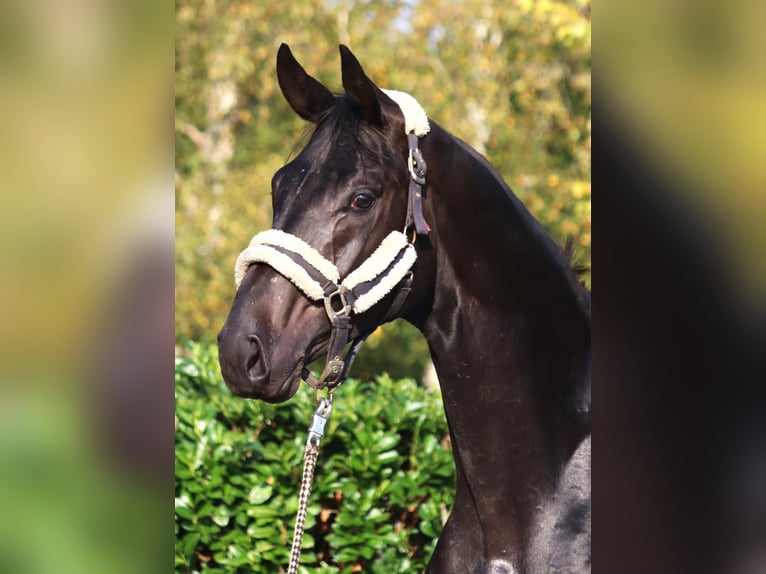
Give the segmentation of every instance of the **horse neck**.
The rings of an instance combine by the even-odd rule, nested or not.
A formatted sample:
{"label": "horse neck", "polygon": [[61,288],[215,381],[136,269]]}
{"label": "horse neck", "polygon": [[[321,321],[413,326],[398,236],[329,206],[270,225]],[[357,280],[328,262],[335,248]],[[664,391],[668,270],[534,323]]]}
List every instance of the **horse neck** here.
{"label": "horse neck", "polygon": [[436,126],[423,145],[429,168],[429,208],[426,215],[433,229],[430,237],[435,253],[433,304],[420,326],[428,340],[441,387],[458,470],[458,495],[468,493],[484,522],[504,508],[521,522],[518,531],[523,531],[525,518],[555,484],[559,472],[587,431],[582,395],[589,362],[589,319],[575,280],[548,237],[483,158]]}

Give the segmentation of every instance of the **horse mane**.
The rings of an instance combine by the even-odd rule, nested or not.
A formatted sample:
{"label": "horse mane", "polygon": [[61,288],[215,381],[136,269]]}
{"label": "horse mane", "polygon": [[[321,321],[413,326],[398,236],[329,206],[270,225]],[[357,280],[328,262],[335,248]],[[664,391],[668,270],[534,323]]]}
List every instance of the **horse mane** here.
{"label": "horse mane", "polygon": [[564,264],[569,270],[569,276],[573,282],[577,293],[580,299],[586,307],[588,316],[590,316],[590,307],[591,295],[584,282],[586,276],[590,271],[590,265],[580,259],[573,236],[567,235],[565,242],[564,247],[559,249],[564,260]]}
{"label": "horse mane", "polygon": [[567,236],[563,246],[534,218],[489,160],[461,139],[453,134],[447,132],[450,137],[467,153],[480,163],[487,171],[491,173],[506,196],[532,223],[542,243],[547,249],[553,263],[559,267],[578,299],[588,317],[590,317],[590,293],[583,282],[586,274],[590,271],[590,267],[578,258],[577,247],[572,236]]}
{"label": "horse mane", "polygon": [[579,255],[577,252],[577,248],[574,242],[574,237],[568,234],[562,252],[567,264],[570,268],[572,273],[578,280],[582,281],[584,277],[590,270],[590,265],[579,259]]}

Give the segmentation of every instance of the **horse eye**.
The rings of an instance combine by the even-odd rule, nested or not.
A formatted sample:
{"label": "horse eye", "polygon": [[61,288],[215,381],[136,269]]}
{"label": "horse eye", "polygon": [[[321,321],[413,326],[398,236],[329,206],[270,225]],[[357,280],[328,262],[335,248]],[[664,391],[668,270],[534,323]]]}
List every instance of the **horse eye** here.
{"label": "horse eye", "polygon": [[357,194],[353,199],[350,205],[352,209],[363,210],[368,210],[374,205],[376,200],[375,197],[369,194]]}

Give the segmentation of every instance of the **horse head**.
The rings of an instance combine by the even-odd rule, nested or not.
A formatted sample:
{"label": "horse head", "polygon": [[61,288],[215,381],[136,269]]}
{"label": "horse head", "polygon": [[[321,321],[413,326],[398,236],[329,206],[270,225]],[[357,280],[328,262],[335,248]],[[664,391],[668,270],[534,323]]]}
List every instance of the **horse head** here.
{"label": "horse head", "polygon": [[[344,327],[348,329],[348,340],[361,339],[386,320],[392,319],[389,312],[400,280],[412,265],[416,253],[402,233],[408,211],[408,139],[405,129],[405,117],[399,104],[371,81],[349,49],[341,45],[343,95],[335,95],[306,72],[283,43],[277,54],[277,75],[282,92],[293,110],[316,127],[301,153],[276,172],[272,180],[273,230],[256,237],[237,262],[238,291],[226,322],[218,336],[221,370],[228,387],[237,395],[274,402],[286,401],[296,393],[304,367],[327,352],[334,340],[332,327],[334,315],[353,308]],[[371,269],[383,278],[362,303],[346,281],[352,276],[357,286],[371,279],[363,275]],[[384,277],[398,259],[407,258],[409,265],[400,262],[397,273]]]}

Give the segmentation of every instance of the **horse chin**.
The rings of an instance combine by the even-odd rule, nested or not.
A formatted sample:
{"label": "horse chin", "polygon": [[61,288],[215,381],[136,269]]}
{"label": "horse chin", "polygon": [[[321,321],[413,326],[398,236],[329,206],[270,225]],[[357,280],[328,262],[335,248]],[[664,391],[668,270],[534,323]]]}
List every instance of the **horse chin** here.
{"label": "horse chin", "polygon": [[300,385],[302,372],[304,367],[309,365],[320,358],[326,356],[329,342],[329,334],[323,334],[315,338],[308,347],[304,354],[290,370],[288,375],[279,381],[274,378],[275,375],[273,371],[267,388],[258,390],[257,394],[250,397],[265,401],[271,403],[279,403],[287,401],[294,396]]}
{"label": "horse chin", "polygon": [[274,404],[285,402],[294,396],[298,389],[301,381],[300,376],[302,372],[304,363],[302,357],[293,367],[288,370],[286,375],[277,375],[273,370],[265,384],[254,384],[249,381],[243,385],[240,381],[234,381],[224,378],[228,388],[236,395],[243,398],[258,400]]}
{"label": "horse chin", "polygon": [[301,380],[301,375],[304,363],[301,358],[294,366],[284,378],[280,381],[272,380],[266,389],[264,389],[265,392],[258,397],[259,399],[272,404],[285,402],[294,396],[300,386]]}
{"label": "horse chin", "polygon": [[305,365],[309,365],[320,358],[326,356],[329,342],[329,337],[327,337],[320,343],[316,344],[312,344],[307,351],[304,357],[303,361]]}

